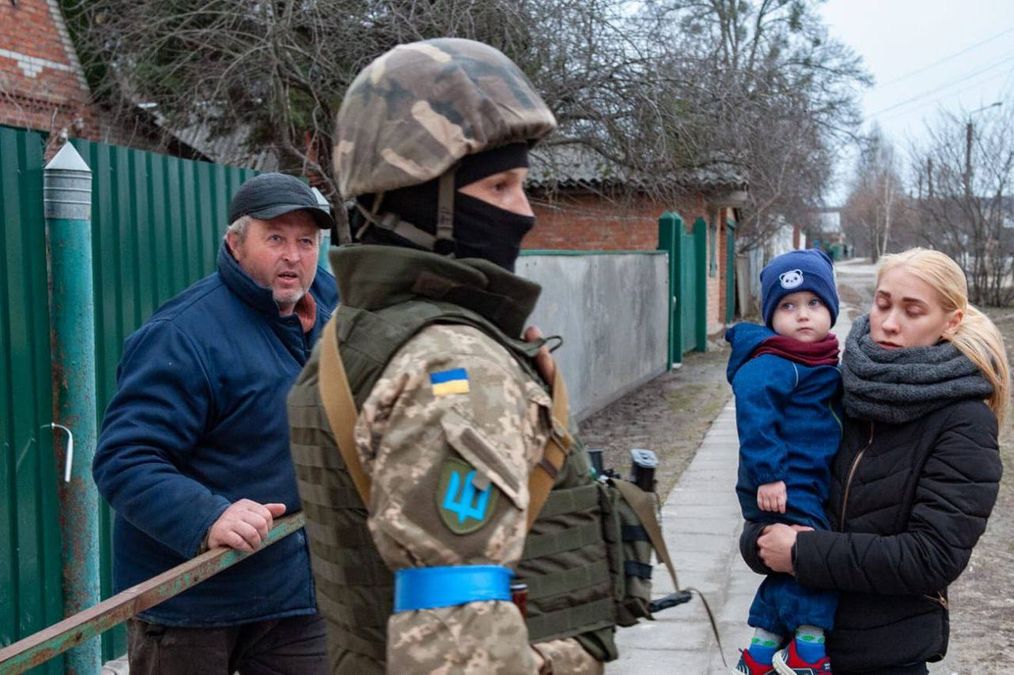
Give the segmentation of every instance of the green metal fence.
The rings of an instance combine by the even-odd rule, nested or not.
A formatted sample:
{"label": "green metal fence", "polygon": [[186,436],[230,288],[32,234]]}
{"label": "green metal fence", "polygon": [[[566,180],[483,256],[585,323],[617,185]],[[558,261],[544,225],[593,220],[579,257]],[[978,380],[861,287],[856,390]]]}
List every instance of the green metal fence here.
{"label": "green metal fence", "polygon": [[685,352],[692,350],[705,351],[707,336],[707,225],[701,217],[695,221],[692,233],[687,233],[683,219],[676,213],[666,212],[659,218],[659,249],[669,252],[670,263],[670,317],[669,326],[670,364],[680,364]]}
{"label": "green metal fence", "polygon": [[[0,257],[0,441],[3,445],[0,455],[0,646],[37,631],[62,618],[60,511],[57,496],[58,471],[55,462],[49,425],[52,419],[49,318],[43,206],[43,151],[45,139],[41,134],[0,127],[0,217],[3,223]],[[62,659],[56,659],[38,672],[63,673]]]}
{"label": "green metal fence", "polygon": [[[0,648],[63,619],[60,559],[60,517],[57,488],[60,470],[55,464],[49,424],[52,418],[50,324],[46,274],[47,266],[43,200],[44,134],[0,126],[0,215],[4,224],[0,273],[0,476]],[[74,144],[93,172],[92,224],[94,261],[97,403],[100,418],[115,389],[115,372],[124,339],[164,301],[214,269],[215,258],[227,218],[227,205],[237,187],[256,172],[75,139]],[[101,520],[102,596],[111,596],[111,513],[105,508]],[[126,650],[122,628],[103,636],[103,658],[114,658]],[[55,659],[38,672],[62,673],[62,659]]]}

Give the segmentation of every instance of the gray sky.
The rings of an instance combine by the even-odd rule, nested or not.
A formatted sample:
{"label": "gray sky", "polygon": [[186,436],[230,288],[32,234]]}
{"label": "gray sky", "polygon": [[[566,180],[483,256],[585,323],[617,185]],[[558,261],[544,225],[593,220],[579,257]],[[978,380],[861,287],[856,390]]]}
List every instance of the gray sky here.
{"label": "gray sky", "polygon": [[[821,10],[831,35],[853,48],[862,58],[875,79],[875,85],[862,96],[863,110],[867,123],[875,119],[903,155],[910,141],[918,141],[924,134],[925,122],[935,120],[942,109],[960,115],[999,100],[1005,101],[1002,108],[983,111],[975,115],[989,115],[1014,106],[1014,0],[829,0]],[[852,167],[843,167],[846,178]]]}

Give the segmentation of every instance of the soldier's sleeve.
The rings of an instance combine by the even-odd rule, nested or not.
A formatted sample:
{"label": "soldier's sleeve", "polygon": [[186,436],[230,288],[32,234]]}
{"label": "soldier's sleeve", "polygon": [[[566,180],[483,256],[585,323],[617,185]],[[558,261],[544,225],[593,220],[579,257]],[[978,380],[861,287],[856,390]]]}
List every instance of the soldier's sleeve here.
{"label": "soldier's sleeve", "polygon": [[[393,571],[402,568],[491,564],[515,567],[522,553],[526,529],[529,469],[539,460],[548,435],[549,398],[537,384],[528,378],[505,350],[476,329],[462,326],[433,326],[420,333],[393,358],[365,402],[356,426],[356,442],[364,468],[372,479],[369,526],[379,551]],[[510,601],[491,601],[395,613],[388,623],[388,672],[460,672],[517,673],[536,672],[536,662],[530,649],[524,620]]]}

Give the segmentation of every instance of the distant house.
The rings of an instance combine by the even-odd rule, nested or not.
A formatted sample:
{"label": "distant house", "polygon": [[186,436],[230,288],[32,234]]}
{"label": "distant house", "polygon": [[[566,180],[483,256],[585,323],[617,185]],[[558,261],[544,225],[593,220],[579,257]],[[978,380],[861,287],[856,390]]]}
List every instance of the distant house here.
{"label": "distant house", "polygon": [[658,218],[667,210],[681,215],[689,233],[699,219],[709,228],[707,259],[709,263],[708,282],[708,334],[715,334],[723,328],[727,314],[727,263],[726,248],[730,222],[734,226],[738,219],[738,208],[746,202],[749,186],[747,179],[729,164],[717,161],[708,167],[687,171],[674,178],[682,189],[683,197],[673,202],[662,202],[636,189],[637,177],[588,151],[574,146],[542,146],[533,150],[527,187],[538,226],[524,240],[524,249],[601,250],[655,250],[658,246]]}

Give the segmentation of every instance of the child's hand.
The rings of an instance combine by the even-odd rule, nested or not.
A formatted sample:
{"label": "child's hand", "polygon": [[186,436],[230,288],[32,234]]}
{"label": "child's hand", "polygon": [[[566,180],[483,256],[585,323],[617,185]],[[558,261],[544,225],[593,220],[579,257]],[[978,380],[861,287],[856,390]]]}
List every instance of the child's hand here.
{"label": "child's hand", "polygon": [[757,498],[758,507],[763,511],[786,513],[787,491],[784,481],[775,482],[761,485],[758,489]]}

